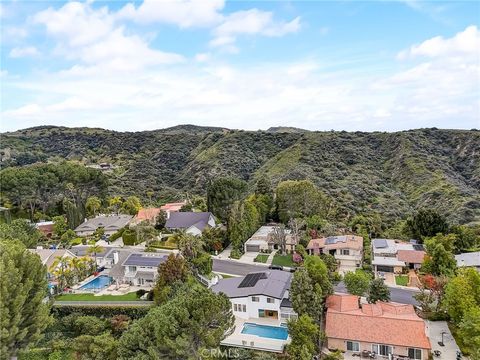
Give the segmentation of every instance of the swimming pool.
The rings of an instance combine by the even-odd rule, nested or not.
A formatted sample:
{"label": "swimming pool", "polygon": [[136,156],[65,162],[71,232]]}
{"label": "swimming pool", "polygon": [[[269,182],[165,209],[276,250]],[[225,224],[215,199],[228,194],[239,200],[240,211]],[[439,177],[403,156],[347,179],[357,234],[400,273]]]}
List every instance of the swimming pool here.
{"label": "swimming pool", "polygon": [[104,275],[102,275],[93,279],[87,283],[81,286],[80,289],[85,290],[95,290],[104,288],[110,284],[112,280],[112,278],[108,276]]}
{"label": "swimming pool", "polygon": [[285,340],[288,338],[288,329],[284,326],[272,326],[262,325],[251,323],[245,323],[241,332],[243,334],[255,335],[261,337],[274,339]]}

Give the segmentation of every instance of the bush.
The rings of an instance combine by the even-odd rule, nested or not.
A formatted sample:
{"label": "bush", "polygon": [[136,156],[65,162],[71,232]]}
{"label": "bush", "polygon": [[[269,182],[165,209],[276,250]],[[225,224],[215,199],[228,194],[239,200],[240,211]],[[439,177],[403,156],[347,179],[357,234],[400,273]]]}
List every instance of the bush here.
{"label": "bush", "polygon": [[242,255],[242,253],[237,249],[233,249],[230,254],[230,258],[235,259],[239,259]]}
{"label": "bush", "polygon": [[88,306],[75,305],[69,306],[55,306],[55,304],[52,308],[53,315],[57,318],[62,318],[71,315],[81,316],[88,315],[95,316],[101,318],[112,317],[116,315],[126,315],[133,319],[137,319],[142,317],[146,315],[151,308],[148,306],[107,306],[109,305],[101,306],[94,306],[96,307]]}
{"label": "bush", "polygon": [[109,240],[112,241],[116,240],[122,236],[125,230],[125,228],[123,228],[119,230],[110,236]]}
{"label": "bush", "polygon": [[124,245],[128,245],[133,246],[131,245],[136,245],[136,232],[130,229],[125,229],[123,232],[122,236]]}
{"label": "bush", "polygon": [[138,298],[142,297],[146,292],[147,294],[147,291],[143,289],[140,289],[136,291],[136,294]]}
{"label": "bush", "polygon": [[78,237],[70,241],[70,244],[71,246],[80,245],[83,243],[83,239]]}
{"label": "bush", "polygon": [[192,261],[193,265],[196,267],[201,274],[210,274],[212,271],[213,261],[209,253],[202,253],[201,255],[196,258],[195,257]]}

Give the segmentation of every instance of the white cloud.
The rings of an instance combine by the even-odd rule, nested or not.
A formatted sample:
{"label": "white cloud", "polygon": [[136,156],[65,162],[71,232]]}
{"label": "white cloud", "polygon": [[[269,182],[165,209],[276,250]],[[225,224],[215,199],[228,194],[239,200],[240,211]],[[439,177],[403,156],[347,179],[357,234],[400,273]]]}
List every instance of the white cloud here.
{"label": "white cloud", "polygon": [[398,59],[404,59],[408,57],[414,57],[418,56],[433,57],[458,55],[475,54],[480,57],[480,32],[476,26],[473,25],[468,27],[463,31],[456,34],[454,37],[446,39],[440,36],[435,37],[427,40],[418,45],[414,45],[407,50],[402,51],[398,55]]}
{"label": "white cloud", "polygon": [[195,55],[195,60],[198,62],[205,62],[211,59],[211,54],[209,53],[199,53]]}
{"label": "white cloud", "polygon": [[175,63],[185,61],[182,55],[151,49],[146,40],[136,35],[127,34],[125,28],[115,24],[114,17],[107,8],[93,9],[90,3],[69,2],[57,10],[50,8],[34,15],[34,22],[45,25],[48,33],[59,40],[55,53],[72,60],[79,59],[84,65],[78,64],[71,69],[72,72],[86,74],[96,71],[88,67],[96,66],[103,71],[136,70],[149,66]]}
{"label": "white cloud", "polygon": [[255,9],[250,10],[238,11],[228,15],[220,25],[216,27],[213,31],[215,37],[209,42],[210,46],[214,47],[234,44],[237,35],[260,35],[270,37],[280,37],[290,33],[296,33],[300,28],[300,16],[288,22],[273,20],[273,12],[268,12]]}
{"label": "white cloud", "polygon": [[117,17],[120,19],[131,19],[139,23],[152,23],[157,22],[173,24],[182,28],[201,27],[210,26],[219,22],[222,18],[220,12],[224,7],[224,0],[144,0],[142,4],[137,7],[130,3],[125,6],[118,12]]}
{"label": "white cloud", "polygon": [[31,57],[39,55],[39,51],[33,46],[29,46],[25,47],[17,47],[12,49],[9,54],[9,57],[14,58]]}

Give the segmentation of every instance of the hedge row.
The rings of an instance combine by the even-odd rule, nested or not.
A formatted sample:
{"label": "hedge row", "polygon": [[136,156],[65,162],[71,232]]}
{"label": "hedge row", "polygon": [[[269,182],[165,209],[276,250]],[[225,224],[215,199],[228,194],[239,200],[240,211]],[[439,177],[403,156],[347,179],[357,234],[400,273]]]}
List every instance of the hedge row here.
{"label": "hedge row", "polygon": [[151,308],[147,306],[117,306],[113,305],[97,306],[52,306],[52,314],[56,317],[63,317],[75,313],[81,315],[87,315],[96,316],[102,318],[108,317],[112,317],[116,315],[126,315],[133,319],[137,319],[142,317],[146,315]]}

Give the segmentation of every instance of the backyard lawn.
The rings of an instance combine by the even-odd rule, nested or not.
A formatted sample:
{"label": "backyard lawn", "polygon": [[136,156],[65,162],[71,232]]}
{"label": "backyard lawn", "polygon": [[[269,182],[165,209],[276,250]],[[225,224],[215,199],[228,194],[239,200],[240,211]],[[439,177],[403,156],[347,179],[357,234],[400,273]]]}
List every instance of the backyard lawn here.
{"label": "backyard lawn", "polygon": [[277,265],[289,267],[293,267],[297,265],[293,262],[292,255],[293,254],[281,255],[277,253],[276,255],[275,253],[272,263],[272,265]]}
{"label": "backyard lawn", "polygon": [[268,254],[258,254],[256,258],[254,260],[255,262],[266,263],[267,260],[269,256]]}
{"label": "backyard lawn", "polygon": [[131,292],[123,295],[107,295],[95,296],[92,294],[66,294],[56,297],[56,301],[134,301],[139,300],[135,292]]}
{"label": "backyard lawn", "polygon": [[396,284],[402,286],[407,286],[409,278],[405,275],[400,275],[395,277]]}

